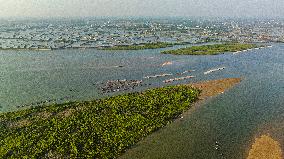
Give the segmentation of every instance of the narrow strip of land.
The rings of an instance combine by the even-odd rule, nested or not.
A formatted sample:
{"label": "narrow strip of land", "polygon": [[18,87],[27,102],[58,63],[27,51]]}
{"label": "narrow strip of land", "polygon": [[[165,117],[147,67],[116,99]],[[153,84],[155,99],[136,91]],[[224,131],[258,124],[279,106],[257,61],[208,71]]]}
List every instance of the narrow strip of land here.
{"label": "narrow strip of land", "polygon": [[104,50],[138,50],[151,49],[155,49],[162,48],[171,47],[175,45],[180,45],[176,43],[159,42],[155,43],[149,43],[136,45],[132,44],[134,45],[123,45],[119,46],[119,45],[111,47],[106,47],[100,49]]}
{"label": "narrow strip of land", "polygon": [[195,46],[173,50],[162,51],[161,53],[165,54],[184,55],[214,55],[221,54],[227,52],[232,52],[243,51],[249,49],[261,47],[255,44],[237,43],[226,43],[224,44],[219,44],[207,45]]}
{"label": "narrow strip of land", "polygon": [[221,79],[208,81],[200,82],[192,84],[193,87],[198,89],[201,90],[202,90],[200,96],[199,94],[199,99],[205,99],[209,97],[216,96],[216,95],[224,93],[224,92],[237,84],[241,82],[241,78],[224,78],[226,79]]}

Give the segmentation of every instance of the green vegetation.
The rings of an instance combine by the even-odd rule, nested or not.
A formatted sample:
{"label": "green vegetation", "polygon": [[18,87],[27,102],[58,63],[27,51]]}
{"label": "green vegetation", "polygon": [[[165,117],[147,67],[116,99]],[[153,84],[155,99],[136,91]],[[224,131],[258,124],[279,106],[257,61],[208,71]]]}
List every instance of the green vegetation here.
{"label": "green vegetation", "polygon": [[170,43],[162,42],[158,42],[156,43],[151,43],[139,45],[135,45],[123,46],[117,46],[106,48],[101,48],[104,50],[136,50],[151,49],[155,49],[162,48],[171,47],[175,45],[179,45],[176,43]]}
{"label": "green vegetation", "polygon": [[168,87],[151,89],[141,93],[131,93],[94,101],[84,102],[77,102],[47,106],[48,107],[39,107],[21,111],[8,113],[0,114],[0,158],[114,158],[118,156],[128,148],[136,143],[144,137],[154,131],[164,126],[171,121],[176,118],[192,104],[198,97],[201,91],[187,86],[170,86]]}
{"label": "green vegetation", "polygon": [[217,44],[211,45],[193,46],[191,47],[174,50],[164,51],[161,53],[165,54],[184,55],[214,55],[221,54],[225,52],[234,52],[241,51],[254,48],[259,47],[258,45],[254,44],[233,43],[232,43],[228,43],[224,44]]}

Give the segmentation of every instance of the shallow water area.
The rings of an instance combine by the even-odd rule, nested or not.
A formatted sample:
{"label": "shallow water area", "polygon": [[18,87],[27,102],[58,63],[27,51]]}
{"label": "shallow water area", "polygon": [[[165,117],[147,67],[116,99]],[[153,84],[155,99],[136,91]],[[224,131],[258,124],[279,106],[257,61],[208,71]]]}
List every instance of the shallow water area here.
{"label": "shallow water area", "polygon": [[[244,80],[231,90],[207,102],[192,113],[181,122],[172,124],[147,138],[122,157],[129,158],[245,158],[247,150],[253,140],[254,136],[262,125],[266,123],[279,123],[276,119],[283,118],[284,114],[284,44],[272,44],[273,48],[267,48],[235,54],[228,53],[214,56],[184,56],[164,55],[159,52],[166,49],[130,51],[101,51],[92,49],[78,50],[34,51],[0,51],[0,112],[19,110],[16,106],[36,104],[41,101],[54,102],[65,102],[69,100],[88,100],[116,94],[101,94],[98,88],[98,84],[110,80],[124,79],[133,80],[143,80],[143,83],[150,84],[137,88],[131,91],[138,91],[154,87],[165,86],[164,80],[178,77],[195,76],[195,78],[175,82],[171,84],[186,83],[214,79],[234,77],[240,77]],[[146,79],[142,77],[157,75],[160,74],[173,74],[172,76]],[[205,75],[206,71],[223,67],[225,69]],[[283,129],[275,131],[279,138],[283,137]],[[188,70],[196,70],[183,75],[178,75]],[[162,66],[165,62],[172,61],[171,65]],[[218,141],[218,149],[215,148]]]}

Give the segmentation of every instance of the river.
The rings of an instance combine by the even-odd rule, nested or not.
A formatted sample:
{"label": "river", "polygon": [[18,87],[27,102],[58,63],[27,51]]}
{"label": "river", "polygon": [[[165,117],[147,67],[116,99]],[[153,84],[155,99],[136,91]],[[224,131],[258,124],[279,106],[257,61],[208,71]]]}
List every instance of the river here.
{"label": "river", "polygon": [[[229,53],[213,56],[185,56],[163,55],[159,52],[166,49],[130,51],[103,51],[90,49],[80,50],[32,51],[0,51],[0,112],[14,111],[22,108],[17,107],[24,105],[28,106],[51,99],[55,99],[59,102],[89,100],[116,94],[102,94],[99,90],[99,84],[108,80],[125,79],[142,80],[150,85],[143,86],[133,91],[138,91],[153,87],[168,85],[161,82],[166,79],[190,75],[195,76],[195,78],[177,82],[172,84],[195,82],[205,80],[233,77],[240,77],[244,80],[231,90],[217,97],[211,99],[191,113],[180,122],[175,122],[149,136],[122,157],[127,158],[230,158],[244,158],[247,153],[247,149],[253,140],[255,135],[264,132],[271,132],[284,146],[284,128],[283,124],[284,114],[284,44],[273,44],[272,48],[248,51],[234,55]],[[146,79],[142,77],[165,73],[172,73],[173,77],[166,77],[151,79]],[[226,69],[203,75],[207,70],[224,67]],[[196,70],[181,76],[177,74],[189,70]],[[168,61],[172,62],[172,65],[161,66]],[[216,151],[216,141],[219,146]]]}

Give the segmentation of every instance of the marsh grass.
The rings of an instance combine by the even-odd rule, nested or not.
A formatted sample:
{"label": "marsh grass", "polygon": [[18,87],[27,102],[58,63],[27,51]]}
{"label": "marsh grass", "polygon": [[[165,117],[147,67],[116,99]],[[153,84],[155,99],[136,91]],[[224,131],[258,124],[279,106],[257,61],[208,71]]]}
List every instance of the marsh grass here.
{"label": "marsh grass", "polygon": [[226,43],[224,44],[205,45],[197,46],[195,46],[184,48],[179,49],[175,50],[162,51],[161,53],[165,54],[184,55],[216,55],[221,54],[227,52],[234,52],[241,51],[245,50],[259,47],[258,45],[254,44],[235,43]]}
{"label": "marsh grass", "polygon": [[[111,97],[104,99],[85,102],[76,102],[39,107],[20,111],[0,114],[0,158],[100,158],[114,158],[122,154],[125,150],[129,148],[149,134],[166,125],[173,120],[190,107],[193,102],[197,100],[200,93],[200,90],[187,86],[171,86],[167,87],[152,89],[139,93],[132,93]],[[11,127],[11,123],[15,125]]]}

